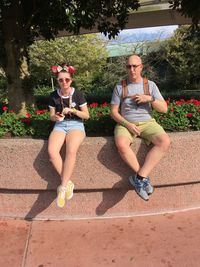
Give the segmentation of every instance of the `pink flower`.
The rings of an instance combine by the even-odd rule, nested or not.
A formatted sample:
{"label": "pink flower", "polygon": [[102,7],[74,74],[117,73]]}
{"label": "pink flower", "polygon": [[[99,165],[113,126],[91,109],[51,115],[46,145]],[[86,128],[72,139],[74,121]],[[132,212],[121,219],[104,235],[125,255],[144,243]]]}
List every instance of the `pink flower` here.
{"label": "pink flower", "polygon": [[5,106],[3,107],[2,108],[3,111],[7,111],[8,109],[9,108]]}

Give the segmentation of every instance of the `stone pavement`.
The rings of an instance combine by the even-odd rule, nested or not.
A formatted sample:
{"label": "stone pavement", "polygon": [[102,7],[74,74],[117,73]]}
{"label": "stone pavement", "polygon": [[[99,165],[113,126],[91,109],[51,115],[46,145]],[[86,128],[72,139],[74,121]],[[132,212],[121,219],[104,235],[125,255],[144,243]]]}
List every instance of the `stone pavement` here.
{"label": "stone pavement", "polygon": [[196,267],[200,266],[199,260],[200,236],[200,209],[193,209],[193,210],[155,215],[138,216],[118,218],[111,218],[56,221],[29,221],[14,219],[0,219],[0,238],[1,242],[0,257],[0,267],[98,267],[158,267]]}

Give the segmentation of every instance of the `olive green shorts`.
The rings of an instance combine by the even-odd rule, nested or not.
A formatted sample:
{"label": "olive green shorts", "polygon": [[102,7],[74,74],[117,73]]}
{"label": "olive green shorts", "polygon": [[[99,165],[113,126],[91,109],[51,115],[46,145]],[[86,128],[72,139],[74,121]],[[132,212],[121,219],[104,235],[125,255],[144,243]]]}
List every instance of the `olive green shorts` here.
{"label": "olive green shorts", "polygon": [[[139,137],[145,140],[148,145],[151,142],[152,138],[158,135],[166,133],[162,127],[154,120],[156,119],[151,119],[151,120],[144,122],[135,122],[134,124],[139,128],[141,133]],[[119,124],[118,123],[115,127],[114,134],[115,137],[122,136],[127,136],[130,140],[132,143],[137,136],[138,135],[129,132],[129,130],[125,127]]]}

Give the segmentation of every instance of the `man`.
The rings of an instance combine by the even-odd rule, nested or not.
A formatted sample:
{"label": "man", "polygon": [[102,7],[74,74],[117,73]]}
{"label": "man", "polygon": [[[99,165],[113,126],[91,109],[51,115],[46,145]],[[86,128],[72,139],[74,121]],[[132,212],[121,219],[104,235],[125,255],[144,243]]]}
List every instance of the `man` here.
{"label": "man", "polygon": [[[116,85],[115,89],[114,89],[111,101],[111,116],[117,123],[114,133],[116,146],[122,159],[131,167],[135,174],[130,177],[129,178],[130,183],[134,186],[135,190],[140,197],[145,200],[149,200],[149,195],[153,193],[154,189],[150,182],[149,175],[153,168],[156,166],[166,153],[170,145],[170,141],[169,137],[164,130],[151,116],[152,108],[159,112],[166,113],[168,109],[167,104],[163,98],[158,88],[154,82],[146,80],[142,77],[142,72],[143,66],[141,58],[137,55],[133,55],[128,58],[126,67],[128,75],[128,79]],[[131,145],[137,136],[154,145],[149,151],[145,158],[144,164],[140,166],[135,154],[131,148]],[[148,89],[149,94],[144,91]],[[126,91],[126,95],[124,97],[124,91]]]}

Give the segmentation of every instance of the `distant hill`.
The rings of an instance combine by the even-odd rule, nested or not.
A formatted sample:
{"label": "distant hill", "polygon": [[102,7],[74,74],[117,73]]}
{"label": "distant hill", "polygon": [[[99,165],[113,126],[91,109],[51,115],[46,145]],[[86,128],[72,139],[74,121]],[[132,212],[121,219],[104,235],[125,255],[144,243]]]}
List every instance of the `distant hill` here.
{"label": "distant hill", "polygon": [[[146,48],[145,47],[145,43],[150,42],[154,43],[157,40],[163,40],[171,37],[174,33],[178,26],[173,26],[158,27],[148,28],[135,29],[127,30],[123,30],[116,39],[109,40],[105,37],[102,38],[106,41],[106,47],[109,53],[109,57],[121,56],[128,55],[134,52],[139,53],[141,54],[141,49],[145,50]],[[142,51],[144,54],[145,52],[146,51]]]}

